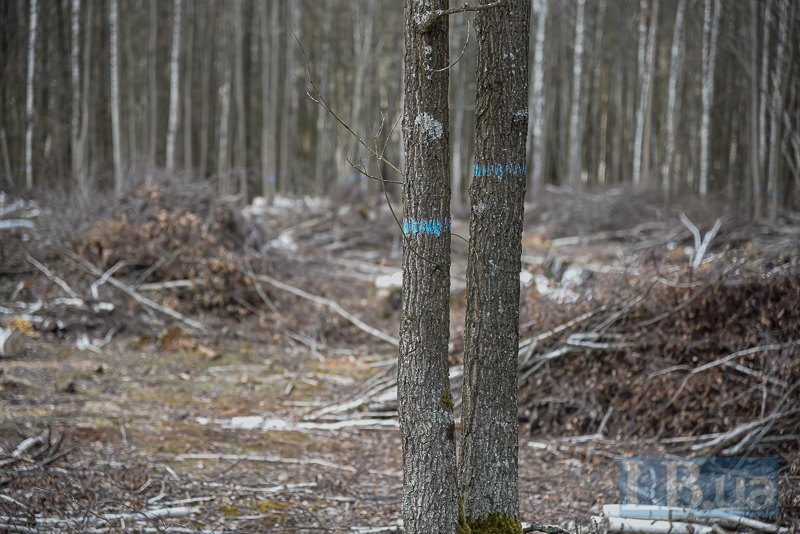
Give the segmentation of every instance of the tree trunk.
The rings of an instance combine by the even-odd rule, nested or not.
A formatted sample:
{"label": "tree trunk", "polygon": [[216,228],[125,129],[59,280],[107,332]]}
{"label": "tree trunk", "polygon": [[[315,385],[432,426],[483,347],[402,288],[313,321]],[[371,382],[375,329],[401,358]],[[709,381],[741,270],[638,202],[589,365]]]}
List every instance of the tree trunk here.
{"label": "tree trunk", "polygon": [[577,0],[575,24],[574,56],[573,65],[572,99],[570,117],[570,149],[568,179],[575,187],[581,183],[582,171],[582,90],[583,58],[585,26],[585,0]]}
{"label": "tree trunk", "polygon": [[230,195],[234,193],[230,175],[229,140],[230,92],[231,81],[230,54],[229,47],[231,39],[231,29],[228,24],[227,17],[223,14],[220,21],[222,34],[220,48],[221,78],[221,85],[219,89],[219,122],[217,172],[220,195]]}
{"label": "tree trunk", "polygon": [[686,0],[679,0],[673,33],[671,52],[670,71],[668,83],[667,111],[666,116],[666,151],[662,169],[662,189],[665,194],[669,194],[671,189],[673,166],[672,164],[675,150],[675,133],[678,108],[678,93],[683,63],[684,45],[683,29]]}
{"label": "tree trunk", "polygon": [[148,147],[148,157],[146,177],[146,183],[151,183],[156,166],[156,158],[158,134],[158,108],[157,47],[157,35],[158,21],[157,0],[150,0],[150,15],[148,53],[149,71],[149,103],[150,117]]}
{"label": "tree trunk", "polygon": [[751,0],[751,66],[751,89],[750,140],[751,180],[751,205],[753,218],[758,220],[761,216],[762,196],[762,187],[760,157],[762,150],[759,133],[760,129],[759,114],[758,42],[758,4],[757,0]]}
{"label": "tree trunk", "polygon": [[[763,34],[762,55],[760,85],[759,122],[759,138],[758,149],[759,167],[760,171],[765,173],[764,176],[769,176],[766,170],[767,136],[767,130],[769,118],[767,111],[767,103],[769,99],[769,78],[770,62],[769,64],[770,52],[771,14],[773,0],[766,0],[764,7]],[[758,209],[759,213],[763,208],[762,204]]]}
{"label": "tree trunk", "polygon": [[543,184],[544,143],[542,126],[544,119],[544,81],[545,59],[544,53],[546,24],[547,20],[549,0],[532,0],[533,8],[537,18],[537,24],[535,38],[534,66],[531,78],[532,89],[529,96],[529,111],[530,115],[527,148],[530,171],[530,189],[535,193],[539,191]]}
{"label": "tree trunk", "polygon": [[71,36],[70,59],[71,100],[70,131],[71,138],[70,149],[72,178],[75,182],[79,191],[85,191],[85,185],[80,153],[80,110],[81,98],[80,75],[80,10],[81,4],[80,0],[71,0]]}
{"label": "tree trunk", "polygon": [[712,7],[712,0],[704,0],[704,9],[703,41],[702,52],[702,108],[700,138],[701,151],[700,160],[700,172],[698,189],[701,197],[705,197],[708,192],[709,183],[710,151],[710,117],[714,94],[714,77],[719,20],[722,6],[720,0],[715,0]]}
{"label": "tree trunk", "polygon": [[[315,158],[314,183],[315,194],[321,195],[325,193],[330,182],[330,164],[333,154],[333,132],[329,126],[330,122],[327,111],[318,106],[316,120],[316,131],[317,141]],[[325,0],[323,6],[323,13],[322,30],[320,42],[320,65],[316,83],[322,92],[327,95],[328,88],[332,87],[331,78],[332,71],[331,36],[332,21],[334,14],[332,0]]]}
{"label": "tree trunk", "polygon": [[174,0],[174,12],[172,42],[170,61],[170,92],[166,146],[166,169],[173,172],[175,168],[175,143],[177,127],[179,115],[179,104],[178,100],[180,87],[180,62],[181,30],[182,0]]}
{"label": "tree trunk", "polygon": [[200,83],[201,81],[200,108],[199,153],[198,170],[198,178],[203,180],[207,177],[209,158],[209,145],[211,132],[210,119],[211,91],[214,42],[213,36],[208,36],[212,18],[210,5],[202,6],[204,21],[202,27],[207,39],[202,51],[203,55],[201,64]]}
{"label": "tree trunk", "polygon": [[399,415],[403,454],[403,509],[404,531],[409,534],[455,533],[458,513],[453,407],[448,374],[450,255],[450,169],[448,91],[449,79],[448,22],[447,17],[438,17],[427,33],[421,30],[419,22],[434,11],[448,9],[448,0],[405,0],[405,34],[403,136],[405,156],[403,196],[404,231],[402,311],[398,368]]}
{"label": "tree trunk", "polygon": [[788,29],[788,0],[779,0],[778,28],[777,41],[772,79],[772,88],[770,110],[770,149],[769,153],[767,186],[768,214],[770,221],[776,221],[779,203],[779,185],[780,165],[782,142],[781,128],[783,109],[783,87],[784,67],[786,62]]}
{"label": "tree trunk", "polygon": [[235,70],[235,93],[237,134],[234,154],[236,159],[235,164],[236,171],[240,178],[240,184],[239,191],[242,196],[242,201],[247,202],[246,178],[247,164],[247,116],[245,104],[244,59],[244,24],[242,0],[234,0],[234,12],[235,20],[233,36],[235,40],[234,46],[235,54],[234,66]]}
{"label": "tree trunk", "polygon": [[121,137],[120,120],[119,76],[118,17],[118,0],[110,0],[109,9],[110,40],[109,44],[110,52],[110,87],[112,138],[112,142],[114,173],[114,189],[116,198],[121,198],[123,185],[122,168]]}
{"label": "tree trunk", "polygon": [[190,171],[195,168],[193,156],[193,142],[194,138],[193,125],[193,90],[194,86],[193,65],[194,41],[194,17],[192,16],[194,5],[187,6],[186,23],[186,35],[185,58],[184,60],[185,70],[183,94],[183,120],[184,144],[183,165],[185,170]]}
{"label": "tree trunk", "polygon": [[519,275],[521,267],[521,239],[526,182],[525,161],[527,127],[529,0],[510,0],[507,5],[477,13],[476,30],[478,48],[474,174],[470,192],[471,209],[469,254],[467,272],[467,305],[464,338],[464,375],[459,473],[459,488],[467,523],[480,529],[498,523],[498,532],[519,532],[518,449],[517,359],[519,339]]}
{"label": "tree trunk", "polygon": [[[647,1],[643,0],[641,4],[639,46],[640,88],[636,118],[636,127],[634,143],[633,180],[635,185],[640,185],[648,173],[649,155],[650,109],[652,100],[651,81],[655,64],[655,52],[657,20],[659,0],[653,0],[652,11],[648,14]],[[649,37],[646,27],[649,18]]]}
{"label": "tree trunk", "polygon": [[78,160],[77,165],[79,169],[82,182],[84,187],[88,187],[90,175],[89,171],[88,156],[90,116],[92,60],[93,18],[93,2],[87,2],[86,11],[86,19],[82,63],[83,74],[82,78],[81,111],[79,141],[77,147]]}
{"label": "tree trunk", "polygon": [[38,4],[37,0],[31,0],[30,7],[29,34],[27,71],[25,120],[25,166],[26,188],[30,191],[33,187],[33,142],[34,112],[34,85],[36,58],[36,52],[38,25]]}

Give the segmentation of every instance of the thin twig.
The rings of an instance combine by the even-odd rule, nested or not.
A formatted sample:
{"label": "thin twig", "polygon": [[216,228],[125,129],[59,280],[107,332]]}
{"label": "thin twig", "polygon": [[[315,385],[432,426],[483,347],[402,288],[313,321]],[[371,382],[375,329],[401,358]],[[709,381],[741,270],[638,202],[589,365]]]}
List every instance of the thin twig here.
{"label": "thin twig", "polygon": [[493,9],[502,6],[506,4],[506,0],[498,0],[498,1],[488,4],[473,6],[467,3],[459,7],[446,10],[438,10],[430,12],[421,22],[419,27],[420,31],[424,33],[430,31],[432,27],[439,18],[455,14],[467,12],[475,12]]}

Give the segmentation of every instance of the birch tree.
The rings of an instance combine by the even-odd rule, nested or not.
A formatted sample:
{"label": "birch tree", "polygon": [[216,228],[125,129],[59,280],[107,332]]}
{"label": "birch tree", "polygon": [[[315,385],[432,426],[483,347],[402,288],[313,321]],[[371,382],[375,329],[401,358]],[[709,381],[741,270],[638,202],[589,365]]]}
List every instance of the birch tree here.
{"label": "birch tree", "polygon": [[27,71],[26,93],[25,116],[25,172],[26,188],[30,191],[33,187],[33,142],[34,112],[34,89],[38,24],[38,4],[37,0],[31,0],[30,4],[29,33]]}
{"label": "birch tree", "polygon": [[109,22],[110,32],[109,36],[110,72],[110,86],[112,138],[112,142],[114,173],[114,189],[117,199],[122,195],[122,164],[120,122],[119,76],[118,21],[118,0],[109,0]]}
{"label": "birch tree", "polygon": [[[455,531],[458,514],[453,406],[448,374],[448,357],[450,278],[450,169],[448,91],[449,79],[448,21],[446,16],[435,17],[434,11],[448,9],[448,0],[405,0],[404,106],[402,127],[404,148],[403,223],[404,229],[402,311],[398,368],[398,399],[403,458],[403,509],[404,531],[411,534],[450,533]],[[423,22],[432,17],[430,26],[423,29]]]}
{"label": "birch tree", "polygon": [[532,8],[537,20],[535,37],[534,66],[531,73],[531,82],[532,90],[530,91],[528,108],[530,115],[528,130],[527,150],[530,172],[530,189],[538,192],[543,182],[544,147],[542,126],[544,117],[544,80],[545,58],[544,54],[545,42],[545,32],[548,13],[549,0],[531,0]]}
{"label": "birch tree", "polygon": [[176,135],[180,106],[178,101],[180,86],[180,66],[181,28],[182,0],[174,0],[174,13],[172,39],[170,62],[170,91],[166,145],[166,168],[171,171],[175,169],[175,151]]}
{"label": "birch tree", "polygon": [[572,99],[570,117],[570,149],[568,178],[575,186],[581,182],[582,168],[582,95],[583,60],[585,25],[584,19],[585,7],[585,0],[577,0],[575,23]]}
{"label": "birch tree", "polygon": [[679,0],[677,8],[671,48],[670,69],[668,84],[668,90],[666,116],[666,150],[662,167],[662,190],[666,193],[670,193],[673,168],[673,160],[675,149],[675,140],[676,120],[678,116],[678,92],[683,64],[684,46],[684,17],[686,6],[686,0]]}
{"label": "birch tree", "polygon": [[[470,194],[470,238],[467,272],[467,304],[464,335],[464,372],[459,469],[459,485],[465,521],[474,532],[519,532],[518,452],[517,358],[519,342],[519,275],[521,268],[521,240],[526,183],[525,161],[528,124],[528,56],[530,0],[510,0],[504,5],[477,13],[475,21],[478,48],[474,170]],[[579,5],[577,29],[582,34],[582,9]]]}
{"label": "birch tree", "polygon": [[699,193],[702,198],[708,194],[710,157],[710,124],[714,93],[714,79],[719,21],[722,7],[720,0],[711,0],[704,0],[703,38],[702,49],[702,86],[701,90],[702,108],[700,135],[701,152],[700,157]]}

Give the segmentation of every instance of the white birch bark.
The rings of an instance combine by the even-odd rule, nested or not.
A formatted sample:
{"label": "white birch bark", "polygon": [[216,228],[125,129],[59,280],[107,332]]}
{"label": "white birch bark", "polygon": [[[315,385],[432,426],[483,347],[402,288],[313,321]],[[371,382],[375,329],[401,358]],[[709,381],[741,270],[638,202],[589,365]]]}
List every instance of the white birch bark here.
{"label": "white birch bark", "polygon": [[177,125],[179,119],[180,105],[179,101],[180,79],[180,61],[181,35],[182,0],[174,0],[174,12],[171,53],[170,60],[170,91],[166,145],[166,167],[169,171],[173,171],[175,167],[175,149]]}
{"label": "white birch bark", "polygon": [[721,0],[712,0],[704,0],[704,17],[702,57],[703,61],[702,70],[702,108],[700,138],[701,151],[700,160],[700,172],[698,188],[701,198],[708,194],[710,158],[710,114],[713,103],[714,89],[714,76],[718,35],[719,20],[721,12]]}
{"label": "white birch bark", "polygon": [[112,143],[114,171],[114,187],[116,198],[120,197],[122,193],[122,163],[120,125],[119,71],[118,36],[118,0],[110,0],[109,7],[110,47],[110,91],[111,105]]}
{"label": "white birch bark", "polygon": [[542,185],[543,177],[544,147],[542,127],[544,116],[544,71],[545,65],[544,61],[545,33],[549,0],[532,0],[532,8],[537,20],[535,39],[534,64],[531,73],[531,80],[530,84],[532,88],[529,94],[529,103],[528,107],[529,113],[528,145],[527,150],[530,163],[530,179],[529,190],[534,193],[538,192]]}
{"label": "white birch bark", "polygon": [[570,118],[570,136],[569,179],[575,185],[581,183],[582,167],[582,87],[585,17],[585,0],[577,0],[576,10],[573,73],[572,98]]}
{"label": "white birch bark", "polygon": [[34,86],[36,55],[36,50],[38,27],[38,4],[37,0],[31,0],[30,7],[29,34],[26,91],[26,108],[25,145],[25,166],[26,188],[30,191],[33,187],[33,136],[34,114]]}
{"label": "white birch bark", "polygon": [[675,133],[678,108],[678,89],[682,71],[684,50],[684,17],[686,5],[686,0],[679,0],[673,33],[671,50],[670,71],[668,83],[668,89],[666,123],[666,151],[662,169],[662,190],[666,193],[671,192],[673,165],[673,160],[675,149]]}
{"label": "white birch bark", "polygon": [[80,76],[80,18],[81,4],[80,0],[71,0],[71,27],[70,66],[71,98],[70,133],[71,165],[72,177],[78,185],[78,189],[82,191],[85,187],[80,159],[80,110],[81,99]]}

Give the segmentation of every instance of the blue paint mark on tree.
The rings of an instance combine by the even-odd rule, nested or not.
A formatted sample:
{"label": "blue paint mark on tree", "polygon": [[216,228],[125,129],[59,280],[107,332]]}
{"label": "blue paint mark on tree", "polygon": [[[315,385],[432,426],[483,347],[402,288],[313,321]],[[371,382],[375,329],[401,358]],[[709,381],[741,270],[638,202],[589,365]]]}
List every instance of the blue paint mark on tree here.
{"label": "blue paint mark on tree", "polygon": [[424,219],[420,220],[410,219],[404,219],[403,224],[403,231],[406,236],[414,237],[420,235],[431,235],[438,236],[450,230],[451,226],[451,220],[448,216],[443,219]]}
{"label": "blue paint mark on tree", "polygon": [[500,178],[506,176],[522,177],[526,175],[526,167],[525,163],[511,163],[503,164],[498,162],[488,163],[479,163],[475,162],[473,169],[473,177],[496,177]]}

